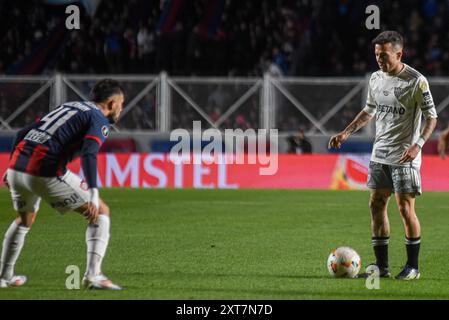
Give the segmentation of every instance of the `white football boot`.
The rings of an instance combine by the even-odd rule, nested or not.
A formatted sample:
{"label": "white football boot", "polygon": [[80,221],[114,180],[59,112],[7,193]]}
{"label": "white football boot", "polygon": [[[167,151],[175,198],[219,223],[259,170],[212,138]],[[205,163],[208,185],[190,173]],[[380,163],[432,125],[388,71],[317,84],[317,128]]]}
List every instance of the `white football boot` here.
{"label": "white football boot", "polygon": [[86,289],[107,290],[123,290],[120,286],[115,284],[105,276],[102,273],[101,275],[93,276],[93,277],[84,275],[83,280],[83,284]]}
{"label": "white football boot", "polygon": [[14,276],[9,280],[4,279],[0,279],[0,288],[17,287],[21,286],[25,284],[27,280],[27,277],[23,275],[17,275],[15,276]]}

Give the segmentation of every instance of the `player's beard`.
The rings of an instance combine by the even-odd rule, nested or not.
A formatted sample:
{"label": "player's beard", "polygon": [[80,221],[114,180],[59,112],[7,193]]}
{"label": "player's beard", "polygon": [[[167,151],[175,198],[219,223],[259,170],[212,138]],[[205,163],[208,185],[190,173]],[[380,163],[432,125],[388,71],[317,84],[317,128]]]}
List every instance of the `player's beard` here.
{"label": "player's beard", "polygon": [[109,118],[108,116],[109,123],[112,125],[117,123],[118,121],[118,115],[117,117],[115,116],[110,116]]}

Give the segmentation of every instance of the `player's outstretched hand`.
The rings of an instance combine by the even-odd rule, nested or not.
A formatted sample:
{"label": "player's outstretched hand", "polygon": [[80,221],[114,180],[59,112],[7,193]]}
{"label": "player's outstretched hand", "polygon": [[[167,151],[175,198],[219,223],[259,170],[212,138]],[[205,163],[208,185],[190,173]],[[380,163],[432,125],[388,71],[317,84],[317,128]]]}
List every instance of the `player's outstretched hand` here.
{"label": "player's outstretched hand", "polygon": [[414,144],[413,145],[405,150],[402,155],[399,161],[400,164],[403,164],[410,161],[414,160],[419,153],[421,149],[420,145]]}
{"label": "player's outstretched hand", "polygon": [[333,148],[339,149],[340,148],[342,143],[347,139],[349,135],[343,131],[331,137],[328,144],[328,149]]}
{"label": "player's outstretched hand", "polygon": [[4,174],[2,180],[3,178],[3,182],[5,186],[9,189],[9,187],[10,189],[9,184],[7,180],[7,170]]}

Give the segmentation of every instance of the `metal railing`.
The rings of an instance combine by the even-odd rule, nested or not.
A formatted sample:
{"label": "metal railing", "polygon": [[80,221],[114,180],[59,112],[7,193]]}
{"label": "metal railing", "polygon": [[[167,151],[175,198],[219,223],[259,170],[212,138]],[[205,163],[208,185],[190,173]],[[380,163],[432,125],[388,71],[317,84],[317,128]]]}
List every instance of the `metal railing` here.
{"label": "metal railing", "polygon": [[[303,128],[308,134],[326,136],[341,129],[358,113],[365,103],[368,79],[364,77],[300,78],[275,78],[267,74],[262,78],[173,77],[163,73],[157,75],[77,75],[57,74],[53,76],[0,76],[0,130],[13,131],[21,127],[34,118],[39,117],[66,101],[81,100],[88,100],[90,90],[95,82],[106,77],[120,81],[126,92],[126,105],[119,122],[115,127],[115,131],[128,132],[142,131],[155,132],[167,132],[176,128],[190,129],[194,120],[200,120],[203,128],[216,128],[222,130],[230,128],[279,129],[281,134]],[[449,78],[428,78],[441,122],[446,124],[449,119],[446,109],[449,104]],[[366,126],[360,135],[373,136],[374,126]]]}

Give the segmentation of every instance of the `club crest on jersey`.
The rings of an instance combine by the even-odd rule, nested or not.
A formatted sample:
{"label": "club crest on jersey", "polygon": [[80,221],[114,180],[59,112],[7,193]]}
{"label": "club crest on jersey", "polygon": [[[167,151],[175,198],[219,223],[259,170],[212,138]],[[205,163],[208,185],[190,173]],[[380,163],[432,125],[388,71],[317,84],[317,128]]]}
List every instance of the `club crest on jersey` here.
{"label": "club crest on jersey", "polygon": [[405,93],[405,89],[400,87],[395,87],[394,90],[394,94],[397,99],[398,99]]}
{"label": "club crest on jersey", "polygon": [[107,126],[103,126],[101,129],[102,135],[106,138],[107,138],[109,134],[109,130]]}

